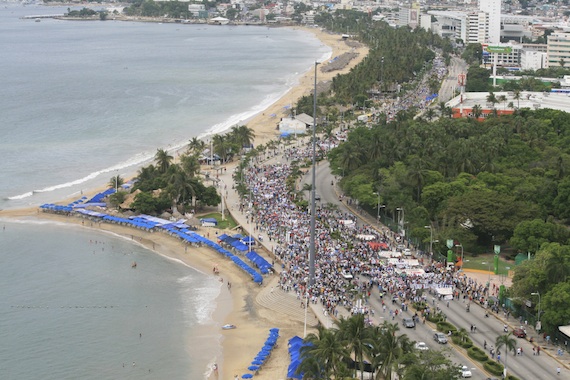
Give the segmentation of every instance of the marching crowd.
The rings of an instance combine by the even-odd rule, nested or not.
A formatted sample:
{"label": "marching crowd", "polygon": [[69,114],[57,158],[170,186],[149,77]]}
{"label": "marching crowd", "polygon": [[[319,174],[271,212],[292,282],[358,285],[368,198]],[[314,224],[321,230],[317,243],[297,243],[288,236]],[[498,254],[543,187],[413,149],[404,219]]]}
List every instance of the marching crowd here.
{"label": "marching crowd", "polygon": [[[411,265],[409,259],[381,259],[378,245],[369,244],[362,236],[373,236],[376,243],[381,243],[384,250],[399,256],[398,249],[400,238],[397,234],[385,228],[379,231],[368,225],[357,224],[356,215],[320,205],[316,206],[315,222],[315,274],[314,285],[308,289],[310,237],[310,212],[299,208],[294,202],[296,195],[287,189],[287,179],[291,173],[291,165],[287,163],[267,164],[256,163],[243,175],[251,195],[243,199],[239,206],[240,210],[248,215],[248,222],[256,233],[265,233],[276,257],[280,259],[282,267],[279,284],[283,290],[296,293],[300,300],[308,294],[311,302],[321,304],[327,314],[337,315],[339,305],[354,313],[370,313],[370,308],[358,301],[356,294],[363,294],[369,298],[376,287],[381,298],[388,293],[397,300],[398,308],[407,306],[407,302],[428,301],[428,292],[436,296],[435,288],[454,288],[453,298],[485,303],[488,295],[488,285],[480,284],[437,263],[427,263],[422,267],[423,259],[417,260],[415,264],[417,271],[407,272]],[[313,152],[307,147],[291,147],[283,153],[287,161],[308,159]]]}

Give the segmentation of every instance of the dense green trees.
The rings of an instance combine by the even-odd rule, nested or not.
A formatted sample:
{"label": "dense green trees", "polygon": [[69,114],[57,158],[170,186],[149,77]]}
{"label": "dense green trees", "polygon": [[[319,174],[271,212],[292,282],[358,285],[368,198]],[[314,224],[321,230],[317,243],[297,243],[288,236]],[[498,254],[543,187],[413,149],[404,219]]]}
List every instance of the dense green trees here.
{"label": "dense green trees", "polygon": [[[389,213],[394,213],[397,208],[405,208],[410,230],[415,230],[423,240],[430,238],[422,226],[431,224],[442,237],[441,242],[460,233],[462,238],[474,244],[465,248],[472,251],[507,242],[519,224],[538,218],[544,220],[550,215],[558,221],[570,220],[570,180],[568,175],[570,167],[570,119],[566,113],[552,110],[520,110],[517,115],[489,118],[483,122],[465,119],[443,119],[433,122],[405,119],[384,125],[356,128],[349,134],[346,142],[330,152],[329,157],[334,173],[343,176],[341,184],[345,192],[372,210],[377,204],[377,198],[372,194],[380,188],[381,202]],[[514,243],[519,249],[528,249],[526,230],[521,227]],[[568,240],[559,227],[546,234],[564,244]]]}
{"label": "dense green trees", "polygon": [[163,2],[150,0],[137,0],[129,2],[131,4],[122,11],[128,16],[158,17],[175,18],[182,18],[189,19],[193,17],[192,13],[188,9],[188,3],[184,2],[174,1]]}
{"label": "dense green trees", "polygon": [[[525,262],[515,268],[515,273],[511,290],[512,296],[519,303],[531,298],[531,293],[541,294],[542,298],[541,312],[542,330],[552,334],[557,331],[559,325],[567,325],[570,318],[570,299],[568,291],[570,291],[570,245],[566,245],[555,242],[546,242],[546,238],[550,238],[563,240],[569,231],[560,231],[558,226],[553,226],[551,222],[540,225],[541,221],[533,221],[522,225],[519,229],[525,229],[536,225],[537,231],[528,232],[533,236],[526,239],[526,241],[541,244],[533,259]],[[539,312],[537,303],[533,302],[534,316]]]}
{"label": "dense green trees", "polygon": [[[362,370],[364,361],[370,362],[377,380],[391,379],[394,372],[399,378],[407,380],[433,379],[438,380],[449,380],[458,379],[460,374],[459,367],[450,362],[440,351],[417,352],[414,348],[413,342],[404,334],[398,335],[398,325],[387,322],[375,327],[365,323],[365,315],[357,314],[347,319],[341,318],[333,329],[327,329],[319,327],[317,333],[308,334],[306,341],[312,344],[302,348],[301,354],[302,362],[298,369],[309,379],[339,379],[351,376],[355,379],[357,370],[363,375]],[[355,362],[353,370],[349,364]]]}
{"label": "dense green trees", "polygon": [[201,205],[218,205],[221,200],[214,186],[206,187],[197,175],[200,168],[197,154],[187,154],[180,156],[179,163],[173,163],[174,158],[166,150],[158,149],[155,158],[156,165],[150,165],[139,170],[133,190],[142,191],[136,195],[131,207],[138,212],[145,213],[158,214],[175,206],[183,211]]}

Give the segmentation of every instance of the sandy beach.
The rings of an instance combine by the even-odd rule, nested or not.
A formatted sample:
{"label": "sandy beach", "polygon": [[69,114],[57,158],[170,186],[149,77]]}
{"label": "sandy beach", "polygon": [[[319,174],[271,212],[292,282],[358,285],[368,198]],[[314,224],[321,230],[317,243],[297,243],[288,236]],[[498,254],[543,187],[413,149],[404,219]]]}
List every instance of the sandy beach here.
{"label": "sandy beach", "polygon": [[[303,336],[303,325],[297,321],[291,321],[286,316],[260,306],[256,301],[258,293],[270,286],[275,277],[267,278],[263,286],[256,285],[247,274],[241,271],[229,260],[225,260],[216,252],[208,248],[187,248],[182,241],[159,232],[152,233],[112,224],[102,223],[93,223],[78,217],[70,217],[40,212],[35,208],[16,210],[4,210],[0,212],[0,219],[31,219],[40,218],[59,222],[79,224],[86,228],[92,228],[110,232],[133,238],[157,253],[182,262],[205,273],[211,273],[214,266],[218,266],[220,281],[231,282],[231,289],[224,285],[216,302],[218,306],[213,315],[216,325],[233,324],[239,327],[233,330],[222,330],[222,340],[223,358],[215,358],[219,370],[212,372],[209,379],[224,379],[233,380],[236,374],[241,380],[241,375],[248,372],[247,368],[267,337],[270,328],[277,327],[281,329],[279,341],[270,358],[255,378],[270,380],[285,379],[288,363],[287,340],[296,335]],[[311,93],[314,83],[314,70],[311,69],[300,78],[298,84],[272,105],[245,123],[256,135],[255,144],[259,145],[275,138],[278,134],[276,127],[281,117],[285,116],[285,106],[294,104],[300,97]],[[318,82],[331,81],[336,75],[346,73],[366,56],[369,50],[364,46],[354,48],[345,43],[339,35],[335,35],[312,28],[297,28],[313,34],[324,44],[332,48],[332,58],[351,52],[359,55],[341,70],[326,72],[318,71]],[[214,238],[215,229],[203,229],[199,232]],[[84,194],[94,194],[99,192],[95,189]],[[270,257],[267,251],[262,251],[265,257]],[[228,165],[228,169],[232,169],[235,163]],[[323,62],[320,67],[327,65]]]}
{"label": "sandy beach", "polygon": [[[314,69],[311,69],[299,79],[299,83],[276,102],[269,107],[264,111],[246,122],[247,126],[255,131],[256,135],[255,141],[256,145],[262,144],[274,138],[278,135],[276,128],[280,118],[286,116],[286,112],[285,106],[294,105],[298,99],[303,96],[311,94],[314,86]],[[318,83],[331,81],[337,75],[349,72],[352,67],[356,66],[368,53],[368,48],[364,45],[360,44],[359,48],[352,48],[342,39],[340,35],[329,33],[316,28],[297,27],[294,29],[300,29],[313,34],[324,44],[332,48],[332,52],[331,59],[350,52],[358,54],[356,58],[350,61],[348,65],[341,70],[336,70],[328,72],[321,71],[327,65],[326,61],[321,63],[317,72],[317,79]],[[274,117],[270,116],[273,114],[277,115]]]}

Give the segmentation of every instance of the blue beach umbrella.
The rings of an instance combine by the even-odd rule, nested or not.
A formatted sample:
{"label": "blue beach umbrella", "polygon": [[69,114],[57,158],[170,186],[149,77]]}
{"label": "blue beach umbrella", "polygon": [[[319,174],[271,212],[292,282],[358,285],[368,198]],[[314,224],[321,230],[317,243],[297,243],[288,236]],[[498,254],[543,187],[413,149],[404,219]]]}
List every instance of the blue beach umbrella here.
{"label": "blue beach umbrella", "polygon": [[258,366],[263,364],[264,363],[260,360],[255,360],[251,362],[252,365],[256,365]]}
{"label": "blue beach umbrella", "polygon": [[255,371],[257,371],[259,368],[260,367],[256,365],[252,365],[248,367],[248,370]]}
{"label": "blue beach umbrella", "polygon": [[242,375],[242,379],[249,379],[253,378],[253,375],[248,373],[249,374],[244,374]]}

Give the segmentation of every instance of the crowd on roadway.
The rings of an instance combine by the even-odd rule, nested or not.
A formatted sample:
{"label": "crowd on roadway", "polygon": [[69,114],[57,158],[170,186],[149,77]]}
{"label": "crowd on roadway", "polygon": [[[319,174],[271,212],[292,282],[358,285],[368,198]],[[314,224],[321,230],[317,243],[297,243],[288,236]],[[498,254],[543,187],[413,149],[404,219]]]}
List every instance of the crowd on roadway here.
{"label": "crowd on roadway", "polygon": [[[423,262],[422,258],[415,260],[418,267],[418,274],[406,273],[411,261],[402,258],[390,260],[382,259],[378,247],[361,237],[373,236],[375,242],[382,243],[383,250],[397,254],[402,248],[400,236],[386,228],[378,230],[369,225],[357,223],[356,215],[319,204],[315,215],[315,274],[314,285],[308,289],[310,238],[310,212],[300,208],[293,202],[298,195],[287,190],[287,179],[291,173],[291,165],[287,163],[266,164],[254,163],[243,175],[250,193],[239,204],[240,210],[248,215],[248,222],[255,234],[266,234],[274,255],[280,260],[282,267],[280,274],[279,287],[288,292],[295,292],[300,300],[308,294],[312,303],[320,303],[327,314],[337,315],[338,307],[342,306],[353,313],[370,313],[371,309],[354,295],[362,294],[369,298],[376,289],[383,300],[393,298],[397,310],[407,308],[407,303],[422,300],[427,301],[430,291],[435,301],[437,288],[450,287],[454,288],[454,298],[485,303],[488,292],[488,285],[480,284],[437,263]],[[307,159],[313,153],[308,146],[289,148],[284,155],[290,161]],[[439,298],[437,304],[433,303],[434,308],[439,308]]]}
{"label": "crowd on roadway", "polygon": [[423,76],[418,85],[393,99],[385,99],[385,101],[379,112],[386,114],[389,120],[391,120],[401,111],[405,111],[412,108],[415,108],[422,111],[428,108],[432,101],[437,98],[433,97],[433,93],[430,87],[430,78],[435,78],[439,84],[447,74],[448,70],[442,57],[439,55],[433,60],[433,64],[430,70]]}

